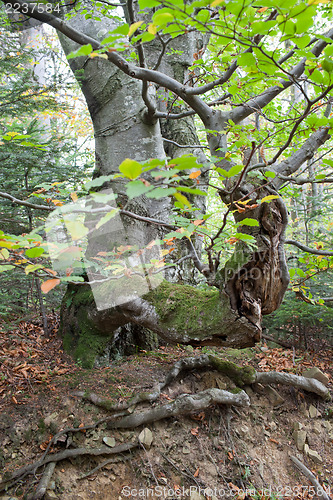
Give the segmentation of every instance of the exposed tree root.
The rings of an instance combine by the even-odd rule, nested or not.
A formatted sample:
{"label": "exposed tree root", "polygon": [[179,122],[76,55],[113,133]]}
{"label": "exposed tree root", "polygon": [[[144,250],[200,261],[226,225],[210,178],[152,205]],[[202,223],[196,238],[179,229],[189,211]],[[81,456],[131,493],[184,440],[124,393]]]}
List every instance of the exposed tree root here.
{"label": "exposed tree root", "polygon": [[313,378],[307,378],[302,376],[298,376],[293,374],[276,372],[256,372],[256,382],[264,385],[275,384],[280,384],[291,385],[297,388],[312,392],[324,398],[329,398],[329,392],[327,387],[323,384],[317,380]]}
{"label": "exposed tree root", "polygon": [[193,395],[181,395],[172,402],[145,412],[129,415],[116,422],[112,422],[107,425],[108,428],[133,428],[169,417],[187,414],[208,408],[211,404],[219,404],[241,406],[250,406],[250,400],[245,391],[241,391],[235,394],[221,389],[208,389]]}
{"label": "exposed tree root", "polygon": [[[205,368],[216,370],[230,378],[239,387],[259,383],[264,385],[277,384],[287,384],[318,395],[327,399],[330,395],[327,387],[317,380],[287,373],[271,372],[265,372],[259,373],[251,366],[240,367],[233,363],[212,355],[205,355],[183,359],[175,363],[168,373],[163,382],[157,384],[151,392],[143,392],[123,403],[116,404],[93,393],[76,392],[75,394],[109,411],[118,412],[93,424],[78,428],[66,429],[60,431],[53,437],[43,455],[39,460],[15,471],[0,483],[0,491],[11,487],[26,476],[33,473],[44,465],[48,465],[34,495],[30,499],[39,500],[43,496],[53,472],[56,463],[65,459],[85,455],[97,456],[102,455],[114,455],[128,451],[140,446],[140,442],[122,444],[112,448],[105,446],[98,448],[83,448],[69,449],[48,455],[51,445],[56,444],[60,437],[71,432],[76,432],[96,428],[100,423],[107,422],[108,429],[121,428],[133,428],[169,417],[189,414],[196,411],[203,410],[214,404],[221,405],[246,407],[250,405],[250,399],[244,390],[236,389],[234,392],[215,388],[211,388],[194,394],[182,394],[173,401],[140,413],[133,413],[127,410],[139,403],[146,402],[154,402],[158,400],[162,390],[174,380],[183,371]],[[90,475],[111,461],[107,460],[83,477]],[[330,500],[327,496],[323,495],[322,500]]]}
{"label": "exposed tree root", "polygon": [[204,354],[204,355],[182,359],[175,363],[168,373],[164,381],[155,385],[151,392],[143,392],[138,394],[126,402],[115,404],[108,400],[94,393],[89,393],[81,391],[74,392],[73,395],[80,397],[92,403],[109,411],[121,411],[143,402],[154,402],[158,400],[162,390],[172,382],[183,371],[189,371],[194,369],[211,368],[225,374],[239,386],[241,387],[255,382],[255,369],[249,366],[240,367],[233,363],[222,359],[216,356]]}
{"label": "exposed tree root", "polygon": [[[113,464],[117,462],[116,458],[111,458],[99,464],[93,469],[79,477],[78,479],[81,480],[91,476],[97,472],[99,470],[103,468],[107,465],[111,463],[113,463]],[[129,457],[122,457],[121,460],[123,462],[129,459]]]}
{"label": "exposed tree root", "polygon": [[256,372],[254,368],[250,366],[240,367],[234,363],[222,359],[216,356],[204,354],[204,355],[182,359],[175,363],[168,373],[164,381],[156,385],[151,392],[142,392],[125,402],[119,404],[115,404],[111,401],[101,397],[94,393],[87,393],[80,391],[75,392],[74,395],[84,398],[92,403],[109,411],[123,411],[135,405],[145,402],[154,402],[158,400],[162,390],[172,382],[183,371],[187,371],[195,369],[211,368],[226,375],[240,387],[254,383],[260,383],[264,385],[277,384],[282,384],[291,385],[300,389],[315,393],[324,398],[329,398],[329,392],[327,387],[317,380],[291,374],[276,372]]}
{"label": "exposed tree root", "polygon": [[98,448],[83,448],[69,449],[50,455],[31,464],[25,466],[13,472],[8,479],[6,479],[0,483],[0,491],[2,491],[13,486],[16,482],[29,474],[34,473],[37,469],[46,464],[53,462],[55,463],[69,458],[73,458],[78,456],[91,455],[89,456],[112,455],[129,451],[140,446],[140,442],[135,443],[127,443],[116,446],[112,448],[105,446]]}
{"label": "exposed tree root", "polygon": [[296,466],[305,476],[311,482],[315,489],[315,497],[316,495],[319,499],[326,500],[332,500],[332,498],[328,495],[320,484],[317,480],[312,472],[299,460],[294,456],[289,456],[292,461]]}
{"label": "exposed tree root", "polygon": [[46,466],[42,477],[39,483],[35,492],[30,498],[30,500],[41,500],[45,494],[52,476],[55,469],[56,463],[54,462],[49,462]]}

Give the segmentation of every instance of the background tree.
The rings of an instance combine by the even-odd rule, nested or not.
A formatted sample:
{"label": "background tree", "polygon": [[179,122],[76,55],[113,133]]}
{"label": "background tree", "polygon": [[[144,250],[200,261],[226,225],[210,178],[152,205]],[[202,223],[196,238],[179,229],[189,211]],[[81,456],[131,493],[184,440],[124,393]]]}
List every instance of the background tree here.
{"label": "background tree", "polygon": [[[100,3],[80,3],[72,7],[56,3],[52,15],[50,7],[36,9],[20,2],[4,0],[7,12],[18,5],[17,10],[56,28],[72,69],[79,79],[94,124],[96,160],[95,176],[111,182],[123,223],[137,232],[142,247],[158,237],[168,241],[185,234],[187,253],[197,270],[216,292],[166,282],[144,297],[105,311],[97,311],[86,286],[70,286],[63,303],[63,329],[69,345],[74,334],[83,351],[127,323],[133,323],[151,330],[170,342],[243,346],[251,345],[260,338],[262,315],[270,314],[279,307],[290,280],[283,249],[288,218],[286,206],[278,191],[287,183],[299,183],[297,172],[317,155],[324,157],[329,148],[331,121],[330,93],[333,87],[331,6],[326,4],[282,1],[275,4],[232,1],[198,1],[191,3],[141,0],[138,4],[129,0],[124,7],[124,19],[114,7]],[[213,185],[216,195],[227,207],[212,236],[208,227],[211,214],[205,213],[204,188]],[[220,256],[225,246],[229,216],[234,216],[234,233],[227,243],[236,247],[233,255],[225,262]],[[209,158],[204,159],[193,116],[199,117],[209,148]],[[200,238],[194,238],[195,233],[204,235],[205,257],[200,257]],[[311,185],[330,181],[326,177],[310,178]],[[178,229],[178,235],[165,234],[165,229]],[[69,17],[64,21],[59,16],[69,10]],[[159,168],[158,176],[150,171],[152,167]],[[158,158],[161,162],[149,163],[150,158]],[[319,248],[316,253],[333,255]],[[166,153],[169,158],[166,170],[164,160]],[[180,156],[184,150],[194,156]],[[294,100],[295,88],[300,97]],[[124,178],[119,177],[119,165]],[[311,250],[296,242],[302,249]]]}
{"label": "background tree", "polygon": [[[38,206],[47,201],[38,198],[50,191],[44,198],[48,198],[51,206],[56,206],[51,202],[59,197],[59,183],[65,182],[69,185],[77,185],[82,176],[83,166],[87,174],[87,165],[91,159],[87,150],[82,154],[80,142],[76,136],[79,128],[74,126],[70,132],[68,125],[75,116],[73,112],[74,106],[66,106],[63,91],[71,94],[75,104],[77,104],[78,90],[70,71],[65,71],[66,67],[56,52],[55,40],[50,33],[46,36],[41,26],[23,30],[11,29],[2,14],[1,35],[2,41],[0,63],[0,76],[1,86],[0,95],[1,107],[0,128],[1,132],[0,149],[1,168],[0,173],[0,222],[2,231],[16,235],[29,232],[41,225],[46,216],[45,211],[13,203],[12,198],[20,198]],[[4,299],[1,308],[2,321],[10,321],[18,314],[36,314],[40,306],[38,296],[38,277],[17,268],[0,275],[1,292]],[[50,297],[43,297],[53,308],[56,304]],[[81,137],[85,120],[81,117]]]}

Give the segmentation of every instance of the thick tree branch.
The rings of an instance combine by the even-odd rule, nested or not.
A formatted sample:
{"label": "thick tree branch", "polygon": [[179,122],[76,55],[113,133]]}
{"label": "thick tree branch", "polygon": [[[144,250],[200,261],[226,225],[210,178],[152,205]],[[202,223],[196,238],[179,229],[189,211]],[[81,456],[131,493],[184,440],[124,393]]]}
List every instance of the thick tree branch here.
{"label": "thick tree branch", "polygon": [[[275,171],[278,176],[281,175],[288,176],[292,174],[297,171],[300,166],[306,161],[312,158],[317,149],[322,145],[330,138],[329,131],[329,127],[321,127],[310,136],[304,143],[301,147],[285,160],[280,163],[275,167]],[[279,189],[284,182],[283,180],[278,178],[273,181],[273,183],[276,189]]]}
{"label": "thick tree branch", "polygon": [[6,5],[10,5],[17,10],[24,14],[36,19],[53,27],[73,41],[81,45],[90,44],[95,51],[102,50],[108,56],[108,60],[130,77],[146,82],[150,81],[173,92],[187,103],[200,117],[204,124],[208,125],[212,115],[212,111],[208,105],[198,97],[186,94],[187,87],[180,83],[176,80],[160,72],[137,66],[129,62],[116,51],[109,51],[95,39],[75,29],[65,22],[50,13],[45,12],[38,12],[28,4],[22,0],[1,0]]}

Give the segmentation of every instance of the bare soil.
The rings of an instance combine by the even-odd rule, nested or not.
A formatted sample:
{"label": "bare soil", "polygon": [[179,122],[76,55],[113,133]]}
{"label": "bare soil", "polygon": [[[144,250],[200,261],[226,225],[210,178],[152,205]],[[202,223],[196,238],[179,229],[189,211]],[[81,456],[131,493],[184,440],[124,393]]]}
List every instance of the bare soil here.
{"label": "bare soil", "polygon": [[[58,462],[44,498],[65,500],[88,499],[115,500],[129,498],[181,498],[213,500],[232,497],[241,500],[248,498],[262,500],[284,497],[302,499],[314,497],[314,490],[307,478],[295,468],[289,457],[295,455],[315,474],[319,481],[333,497],[333,405],[317,396],[299,391],[291,387],[275,387],[284,401],[278,401],[268,392],[257,387],[247,387],[252,405],[248,408],[227,408],[219,405],[185,417],[173,417],[149,425],[153,438],[152,444],[113,457],[113,463],[109,463],[87,477],[81,477],[111,457],[79,457]],[[332,390],[332,351],[295,351],[263,345],[244,350],[197,348],[165,347],[153,352],[140,352],[127,358],[112,362],[110,367],[87,370],[80,368],[63,352],[60,339],[56,335],[57,325],[54,321],[54,330],[50,338],[45,339],[39,324],[23,323],[14,331],[0,334],[0,406],[0,462],[3,474],[40,459],[52,435],[61,429],[85,426],[107,416],[107,412],[73,395],[76,390],[91,391],[118,403],[144,390],[151,390],[155,383],[162,380],[174,362],[183,357],[211,352],[242,365],[250,364],[260,371],[276,370],[299,374],[315,365],[329,376]],[[105,437],[115,438],[115,445],[135,441],[142,428],[131,430],[108,430],[105,422],[94,429],[67,434],[64,440],[52,447],[49,453],[77,447],[100,447]],[[222,375],[212,371],[186,373],[164,390],[158,403],[166,403],[183,393],[191,393],[213,387],[222,388],[225,381]],[[43,468],[11,487],[10,491],[0,493],[0,498],[28,499],[42,478]],[[294,423],[306,431],[307,445],[320,455],[321,461],[315,462],[297,448],[292,434]],[[150,407],[146,402],[141,409]]]}

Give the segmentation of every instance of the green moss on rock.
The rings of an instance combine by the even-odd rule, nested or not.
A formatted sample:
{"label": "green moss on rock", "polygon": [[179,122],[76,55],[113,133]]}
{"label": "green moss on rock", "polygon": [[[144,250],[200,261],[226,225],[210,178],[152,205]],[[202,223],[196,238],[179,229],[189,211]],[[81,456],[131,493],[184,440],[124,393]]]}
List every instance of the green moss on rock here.
{"label": "green moss on rock", "polygon": [[[107,346],[110,342],[110,335],[104,335],[95,325],[89,316],[89,305],[94,303],[93,295],[89,286],[76,287],[75,291],[70,285],[65,295],[63,301],[63,306],[67,308],[66,314],[66,318],[62,322],[60,332],[66,331],[63,335],[63,342],[64,350],[72,356],[84,368],[93,368],[97,356],[103,354]],[[67,319],[72,328],[64,328],[64,323]],[[68,309],[67,303],[71,298],[71,304]]]}
{"label": "green moss on rock", "polygon": [[200,290],[188,285],[181,285],[164,281],[156,288],[143,297],[147,300],[154,306],[162,324],[179,332],[191,332],[191,337],[198,336],[198,338],[210,331],[216,331],[216,326],[223,323],[224,309],[218,290]]}

